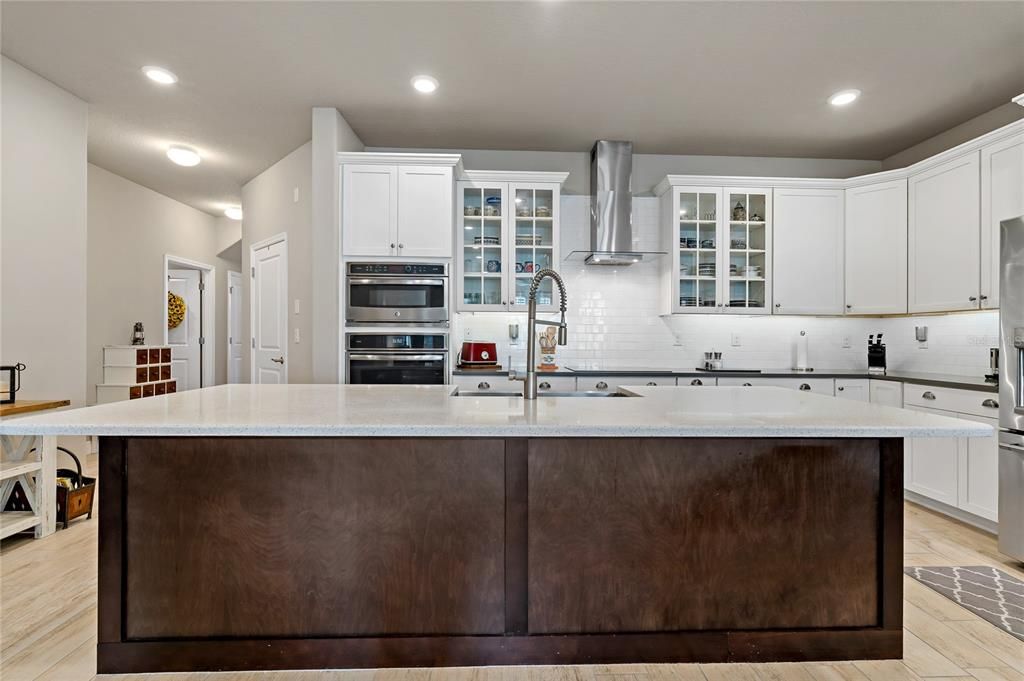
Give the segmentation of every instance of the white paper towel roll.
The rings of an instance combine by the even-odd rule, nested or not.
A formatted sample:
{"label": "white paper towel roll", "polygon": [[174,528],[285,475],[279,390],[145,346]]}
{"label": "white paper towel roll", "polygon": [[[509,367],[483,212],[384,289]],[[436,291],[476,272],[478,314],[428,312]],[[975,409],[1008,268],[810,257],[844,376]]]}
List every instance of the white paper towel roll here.
{"label": "white paper towel roll", "polygon": [[806,370],[808,368],[808,338],[805,331],[801,331],[797,341],[796,362],[796,368],[799,370]]}

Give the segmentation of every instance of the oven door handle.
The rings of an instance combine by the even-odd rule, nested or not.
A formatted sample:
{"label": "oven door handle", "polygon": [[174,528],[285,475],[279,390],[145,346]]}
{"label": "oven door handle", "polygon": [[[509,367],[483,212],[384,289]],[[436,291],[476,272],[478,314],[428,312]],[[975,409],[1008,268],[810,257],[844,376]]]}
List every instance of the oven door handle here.
{"label": "oven door handle", "polygon": [[348,285],[371,285],[375,284],[398,285],[445,285],[445,279],[422,279],[400,278],[366,278],[358,279],[348,278]]}
{"label": "oven door handle", "polygon": [[443,354],[409,354],[396,352],[396,353],[369,354],[355,353],[348,353],[349,360],[374,361],[392,360],[397,361],[443,361],[447,357]]}

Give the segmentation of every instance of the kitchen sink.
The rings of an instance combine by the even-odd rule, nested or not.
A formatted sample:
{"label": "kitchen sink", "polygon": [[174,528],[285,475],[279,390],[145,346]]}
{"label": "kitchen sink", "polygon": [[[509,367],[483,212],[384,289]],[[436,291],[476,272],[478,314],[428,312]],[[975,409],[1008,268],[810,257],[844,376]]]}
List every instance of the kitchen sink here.
{"label": "kitchen sink", "polygon": [[[562,392],[554,391],[538,393],[538,397],[632,397],[632,395],[617,392],[587,391],[568,391]],[[522,397],[522,393],[516,392],[486,391],[463,391],[459,390],[452,396],[459,397]]]}

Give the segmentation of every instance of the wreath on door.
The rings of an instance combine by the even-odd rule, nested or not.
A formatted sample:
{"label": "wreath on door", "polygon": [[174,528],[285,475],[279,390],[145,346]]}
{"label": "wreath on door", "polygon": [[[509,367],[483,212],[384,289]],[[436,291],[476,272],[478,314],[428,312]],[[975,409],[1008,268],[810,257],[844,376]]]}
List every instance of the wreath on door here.
{"label": "wreath on door", "polygon": [[168,310],[167,311],[168,329],[173,329],[178,327],[184,319],[186,311],[186,305],[183,298],[169,291],[167,301]]}

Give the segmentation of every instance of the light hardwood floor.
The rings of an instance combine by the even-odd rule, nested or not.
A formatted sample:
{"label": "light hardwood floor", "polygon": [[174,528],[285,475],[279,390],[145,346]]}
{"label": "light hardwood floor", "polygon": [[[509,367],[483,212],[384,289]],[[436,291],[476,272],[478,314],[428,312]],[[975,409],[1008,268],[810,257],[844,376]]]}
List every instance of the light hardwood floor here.
{"label": "light hardwood floor", "polygon": [[[484,668],[102,676],[95,676],[97,522],[84,520],[43,540],[13,538],[0,545],[0,679],[4,681],[88,681],[92,679],[135,681],[413,681],[727,681],[922,681],[1024,681],[1024,644],[915,581],[905,577],[905,657],[902,661],[778,664],[687,665],[636,665]],[[910,504],[906,505],[905,558],[906,565],[992,565],[1024,579],[1024,570],[997,551],[993,537]],[[95,470],[95,456],[86,462],[87,470]]]}

